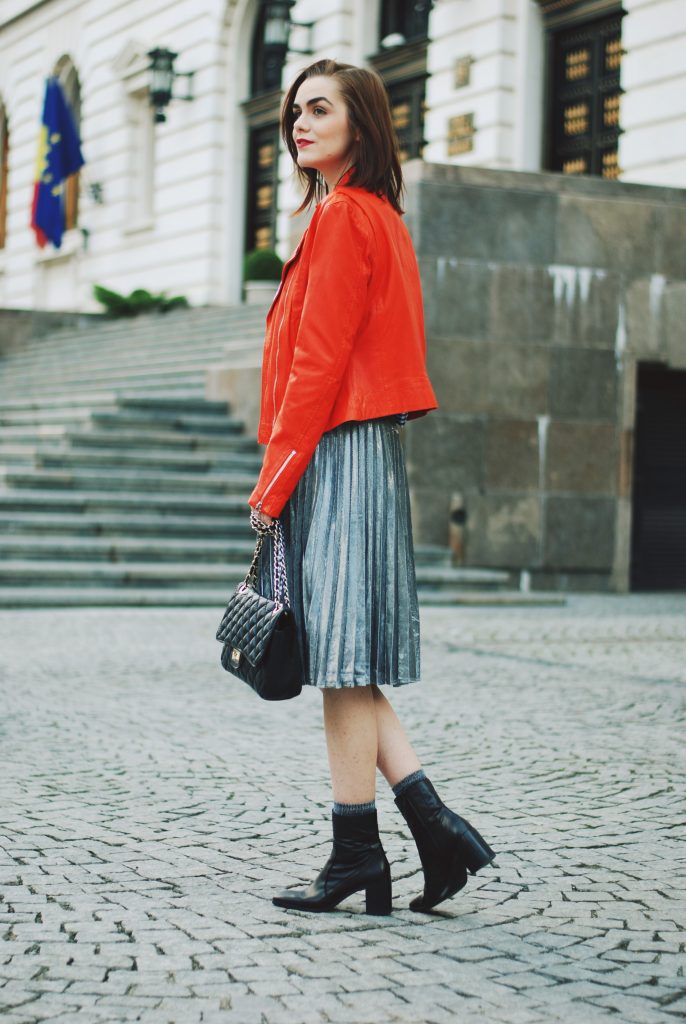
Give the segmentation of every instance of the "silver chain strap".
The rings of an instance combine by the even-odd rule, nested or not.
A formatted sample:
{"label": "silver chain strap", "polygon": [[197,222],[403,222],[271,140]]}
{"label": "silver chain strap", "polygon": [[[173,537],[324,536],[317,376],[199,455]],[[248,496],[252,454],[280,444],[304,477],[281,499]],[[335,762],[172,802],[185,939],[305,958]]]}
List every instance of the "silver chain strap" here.
{"label": "silver chain strap", "polygon": [[279,519],[275,519],[268,525],[261,520],[258,515],[261,502],[255,510],[251,510],[250,519],[251,526],[258,534],[253,560],[243,583],[256,590],[258,581],[258,567],[261,550],[266,536],[272,536],[272,579],[274,600],[290,608],[290,600],[287,569],[285,555],[285,544],[282,525]]}
{"label": "silver chain strap", "polygon": [[273,564],[272,562],[274,594],[276,600],[280,600],[285,606],[290,607],[290,598],[288,586],[288,577],[285,556],[285,545],[282,526],[279,520],[275,520],[275,529],[272,548],[273,554]]}

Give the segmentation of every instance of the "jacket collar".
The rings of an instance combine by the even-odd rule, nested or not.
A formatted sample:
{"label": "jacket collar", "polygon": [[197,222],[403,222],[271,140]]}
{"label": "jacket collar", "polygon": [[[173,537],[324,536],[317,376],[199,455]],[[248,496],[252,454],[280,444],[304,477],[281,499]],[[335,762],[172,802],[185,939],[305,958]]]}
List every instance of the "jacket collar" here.
{"label": "jacket collar", "polygon": [[355,169],[354,165],[349,168],[344,173],[334,187],[333,191],[345,186],[350,179]]}

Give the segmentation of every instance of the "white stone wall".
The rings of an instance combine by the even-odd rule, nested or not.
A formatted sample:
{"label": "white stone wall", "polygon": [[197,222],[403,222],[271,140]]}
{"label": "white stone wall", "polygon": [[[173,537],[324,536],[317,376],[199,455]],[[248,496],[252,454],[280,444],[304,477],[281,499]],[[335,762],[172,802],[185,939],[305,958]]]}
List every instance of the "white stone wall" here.
{"label": "white stone wall", "polygon": [[[0,305],[15,307],[98,309],[91,297],[94,282],[125,292],[137,287],[187,294],[192,303],[220,302],[238,298],[238,288],[229,296],[228,267],[239,262],[243,228],[241,212],[228,209],[227,195],[241,187],[245,156],[230,143],[227,107],[235,107],[236,88],[227,72],[229,51],[236,42],[235,19],[254,17],[255,1],[228,6],[220,0],[154,0],[121,5],[115,0],[55,0],[0,30],[0,92],[8,111],[11,136],[7,244],[1,256]],[[81,81],[83,168],[78,229],[66,235],[61,250],[39,249],[29,226],[38,130],[45,78],[63,53],[71,55]],[[154,127],[154,156],[141,151],[140,118],[132,108],[147,82],[145,50],[164,44],[180,54],[175,67],[196,71],[193,103],[172,102],[166,123]],[[152,207],[147,215],[138,207],[134,193],[146,161],[150,163]],[[88,184],[102,182],[105,203],[97,206],[89,195]],[[185,80],[177,81],[176,91],[185,91]],[[80,228],[88,229],[87,249]]]}
{"label": "white stone wall", "polygon": [[619,162],[622,180],[686,188],[686,2],[682,0],[623,0],[627,12],[622,24],[622,43],[626,51],[622,66],[622,86],[626,91],[621,100],[621,125],[624,131],[619,143]]}
{"label": "white stone wall", "polygon": [[[259,0],[53,0],[36,8],[27,0],[1,0],[0,5],[0,96],[7,109],[11,136],[7,244],[0,254],[0,307],[99,309],[91,296],[94,282],[125,292],[137,287],[186,294],[193,304],[237,302],[240,297],[247,176],[247,124],[240,104],[249,96],[251,39]],[[429,23],[426,161],[526,170],[540,170],[544,111],[544,28],[536,0],[435,0]],[[625,0],[622,126],[620,161],[624,179],[686,187],[686,2],[682,0]],[[45,77],[64,52],[72,57],[81,80],[83,149],[87,162],[82,172],[79,229],[66,234],[62,250],[39,249],[29,226],[38,130]],[[298,0],[291,14],[295,22],[314,22],[313,29],[293,29],[291,47],[314,50],[311,56],[291,53],[284,69],[284,88],[309,61],[324,56],[362,65],[377,51],[380,0]],[[195,70],[194,101],[171,103],[167,123],[151,128],[145,52],[158,44],[178,51],[177,70]],[[292,251],[305,221],[290,215],[300,200],[289,155],[283,150],[280,160],[278,248],[283,258]],[[449,119],[472,113],[475,127],[472,150],[456,155],[448,153]],[[462,56],[472,56],[469,84],[457,87],[454,62]],[[105,203],[96,206],[87,186],[102,182]],[[9,21],[24,9],[26,16]]]}
{"label": "white stone wall", "polygon": [[[439,0],[431,13],[427,95],[428,105],[425,158],[428,162],[451,163],[528,170],[540,170],[541,120],[534,114],[542,108],[542,71],[543,39],[540,9],[532,0]],[[448,140],[450,118],[471,114],[474,132],[471,151],[451,156]],[[461,58],[471,58],[469,84],[459,86],[455,79],[455,64]]]}

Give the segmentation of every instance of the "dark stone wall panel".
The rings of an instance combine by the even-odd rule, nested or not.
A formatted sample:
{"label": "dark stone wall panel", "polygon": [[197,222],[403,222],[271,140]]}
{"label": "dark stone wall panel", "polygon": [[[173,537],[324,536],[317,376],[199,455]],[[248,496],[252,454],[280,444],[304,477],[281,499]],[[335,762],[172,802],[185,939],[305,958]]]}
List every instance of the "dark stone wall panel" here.
{"label": "dark stone wall panel", "polygon": [[614,424],[606,424],[554,421],[550,424],[547,436],[545,486],[550,493],[613,495],[617,494],[618,474],[618,432]]}
{"label": "dark stone wall panel", "polygon": [[548,411],[548,399],[551,352],[547,347],[490,345],[488,351],[486,395],[486,409],[494,417],[515,418],[529,418],[544,414]]}
{"label": "dark stone wall panel", "polygon": [[[671,279],[686,279],[686,204],[679,206],[671,204],[660,209],[660,236],[658,248],[658,257],[655,270]],[[679,190],[673,190],[677,195]]]}
{"label": "dark stone wall panel", "polygon": [[540,502],[537,496],[527,496],[484,494],[469,495],[465,504],[466,514],[465,549],[467,564],[506,568],[535,565],[539,563],[540,539]]}
{"label": "dark stone wall panel", "polygon": [[576,348],[559,348],[551,351],[550,400],[550,411],[553,417],[569,419],[579,419],[615,422],[617,418],[617,366],[614,352]]}
{"label": "dark stone wall panel", "polygon": [[622,272],[630,278],[653,272],[657,264],[660,218],[658,209],[651,203],[564,195],[560,197],[558,209],[555,254],[554,262],[589,267],[611,267]]}
{"label": "dark stone wall panel", "polygon": [[613,563],[615,532],[615,501],[611,498],[549,497],[545,499],[544,528],[544,565],[550,570],[598,570],[611,571]]}
{"label": "dark stone wall panel", "polygon": [[482,488],[485,462],[484,455],[484,440],[485,422],[480,418],[470,419],[447,414],[443,416],[428,415],[412,423],[406,434],[406,454],[410,486],[429,475],[444,492],[478,490]]}
{"label": "dark stone wall panel", "polygon": [[421,257],[420,266],[425,312],[425,322],[427,333],[434,337],[438,336],[458,339],[475,340],[489,338],[491,303],[492,275],[489,268],[480,263],[462,263],[453,258],[437,257]]}
{"label": "dark stone wall panel", "polygon": [[546,264],[554,260],[554,242],[557,195],[495,188],[462,188],[458,190],[440,185],[431,186],[421,185],[420,189],[419,226],[420,247],[423,253],[438,255],[449,253],[460,259]]}
{"label": "dark stone wall panel", "polygon": [[539,484],[539,459],[538,426],[535,421],[526,422],[490,419],[486,425],[485,480],[487,490],[525,491],[537,491]]}
{"label": "dark stone wall panel", "polygon": [[490,271],[493,281],[492,340],[499,342],[549,342],[553,340],[555,331],[555,282],[547,267],[538,267],[511,264],[494,267]]}
{"label": "dark stone wall panel", "polygon": [[427,366],[442,413],[457,413],[461,415],[483,414],[487,411],[489,349],[488,344],[429,337]]}

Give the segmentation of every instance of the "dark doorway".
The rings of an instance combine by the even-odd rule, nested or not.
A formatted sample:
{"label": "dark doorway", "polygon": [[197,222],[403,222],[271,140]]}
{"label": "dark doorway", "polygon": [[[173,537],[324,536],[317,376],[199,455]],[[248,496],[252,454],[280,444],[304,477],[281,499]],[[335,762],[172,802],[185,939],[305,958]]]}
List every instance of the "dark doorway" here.
{"label": "dark doorway", "polygon": [[686,589],[686,371],[676,371],[652,365],[638,365],[634,468],[631,589],[640,590],[669,590]]}

